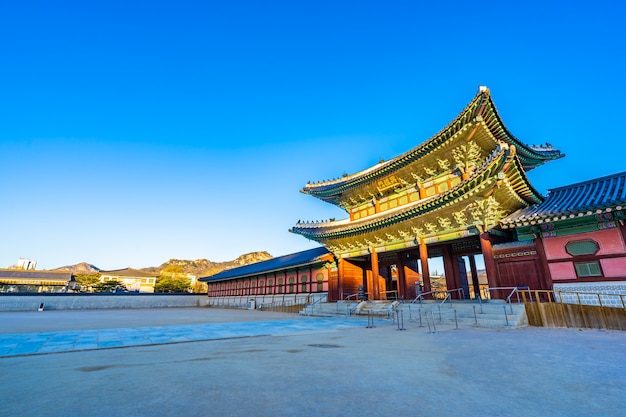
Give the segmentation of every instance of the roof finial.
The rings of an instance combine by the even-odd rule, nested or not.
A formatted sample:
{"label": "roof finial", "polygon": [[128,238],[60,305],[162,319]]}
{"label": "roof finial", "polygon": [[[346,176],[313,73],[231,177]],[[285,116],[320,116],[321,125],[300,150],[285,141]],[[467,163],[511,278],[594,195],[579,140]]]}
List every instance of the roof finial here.
{"label": "roof finial", "polygon": [[481,85],[479,87],[479,92],[482,93],[489,93],[489,88],[487,86]]}

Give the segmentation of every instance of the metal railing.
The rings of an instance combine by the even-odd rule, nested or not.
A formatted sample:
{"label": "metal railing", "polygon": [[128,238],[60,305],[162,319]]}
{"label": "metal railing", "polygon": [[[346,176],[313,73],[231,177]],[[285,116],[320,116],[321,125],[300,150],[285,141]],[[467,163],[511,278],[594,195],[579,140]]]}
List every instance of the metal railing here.
{"label": "metal railing", "polygon": [[291,313],[298,313],[301,309],[305,307],[305,304],[299,303],[295,300],[291,300],[287,301],[282,301],[264,304],[259,304],[259,310],[264,311],[278,312]]}
{"label": "metal railing", "polygon": [[328,299],[328,295],[329,294],[325,293],[324,294],[320,294],[317,298],[313,293],[312,295],[308,297],[309,299],[305,306],[306,309],[310,310],[311,313],[315,310],[315,306]]}
{"label": "metal railing", "polygon": [[604,307],[613,307],[626,309],[626,294],[612,294],[592,292],[566,291],[558,290],[527,290],[529,299],[526,299],[526,292],[522,292],[522,302],[533,302],[558,303],[565,304],[586,305]]}
{"label": "metal railing", "polygon": [[418,302],[421,304],[423,300],[425,300],[424,296],[430,295],[433,299],[438,300],[444,299],[442,303],[449,300],[451,304],[451,294],[457,292],[459,300],[465,299],[464,294],[463,288],[458,288],[451,290],[437,290],[419,294],[409,303],[414,304]]}
{"label": "metal railing", "polygon": [[527,286],[513,286],[509,287],[490,287],[486,288],[486,293],[489,299],[492,299],[491,294],[492,291],[510,291],[507,297],[504,298],[505,302],[510,303],[513,295],[517,295],[517,303],[520,303],[520,297],[519,299],[520,290],[524,290],[530,294],[531,289]]}
{"label": "metal railing", "polygon": [[530,325],[549,327],[576,327],[618,330],[626,330],[626,294],[612,294],[592,292],[584,292],[552,290],[535,290],[530,293],[529,300],[526,300],[526,292],[522,293],[522,298],[524,302]]}

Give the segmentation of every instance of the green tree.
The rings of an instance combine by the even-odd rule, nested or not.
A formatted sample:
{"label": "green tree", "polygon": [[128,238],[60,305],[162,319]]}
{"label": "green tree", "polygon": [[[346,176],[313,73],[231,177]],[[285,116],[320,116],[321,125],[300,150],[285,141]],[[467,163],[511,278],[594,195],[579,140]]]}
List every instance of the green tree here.
{"label": "green tree", "polygon": [[181,266],[175,265],[171,265],[164,268],[161,272],[160,276],[157,280],[154,288],[155,292],[167,293],[180,292],[188,292],[191,284],[189,279]]}
{"label": "green tree", "polygon": [[101,282],[93,286],[94,292],[114,292],[127,291],[126,286],[121,281],[115,280],[111,280],[109,281]]}
{"label": "green tree", "polygon": [[100,281],[100,273],[95,274],[75,274],[75,280],[80,287],[80,292],[93,292],[95,287]]}

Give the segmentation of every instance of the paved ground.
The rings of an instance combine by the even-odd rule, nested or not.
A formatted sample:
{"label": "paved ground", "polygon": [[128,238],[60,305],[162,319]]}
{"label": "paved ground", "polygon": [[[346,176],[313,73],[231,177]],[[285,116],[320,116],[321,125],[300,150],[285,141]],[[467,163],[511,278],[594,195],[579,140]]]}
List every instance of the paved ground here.
{"label": "paved ground", "polygon": [[[451,416],[518,416],[539,415],[562,416],[622,416],[626,407],[626,333],[593,330],[528,328],[515,330],[500,330],[440,327],[436,334],[407,321],[402,332],[395,325],[378,322],[376,328],[366,328],[363,321],[313,319],[274,313],[196,308],[190,309],[120,310],[0,313],[0,348],[7,348],[10,338],[37,334],[48,341],[75,345],[77,340],[63,337],[69,333],[83,334],[97,330],[132,336],[148,328],[159,329],[162,338],[148,341],[160,344],[45,354],[41,352],[0,357],[0,416],[284,416]],[[177,344],[180,328],[210,336],[211,328],[236,335]]]}

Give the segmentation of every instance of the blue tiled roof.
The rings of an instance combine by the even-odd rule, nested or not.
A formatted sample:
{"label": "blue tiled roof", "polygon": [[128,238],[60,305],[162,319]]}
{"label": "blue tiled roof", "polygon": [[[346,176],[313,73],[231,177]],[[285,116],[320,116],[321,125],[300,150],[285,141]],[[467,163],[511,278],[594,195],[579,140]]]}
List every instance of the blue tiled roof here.
{"label": "blue tiled roof", "polygon": [[283,256],[239,267],[226,270],[211,276],[199,278],[199,281],[207,282],[238,278],[266,273],[294,267],[305,266],[318,262],[319,257],[330,253],[324,246]]}
{"label": "blue tiled roof", "polygon": [[512,226],[545,219],[558,220],[602,212],[616,209],[620,210],[626,206],[626,171],[615,174],[549,190],[545,200],[541,203],[524,209],[512,214],[501,221],[502,227]]}

